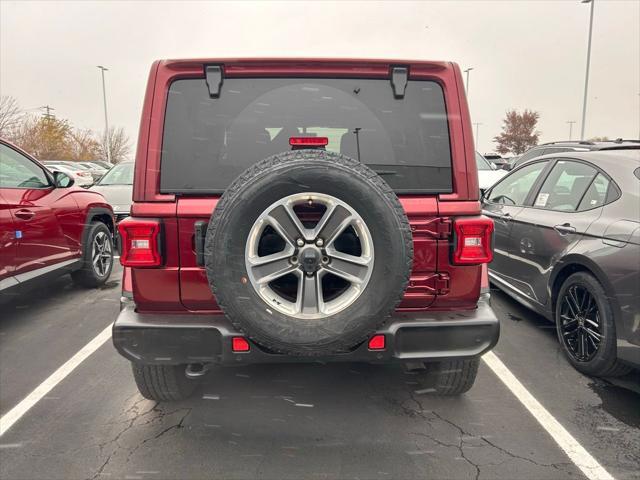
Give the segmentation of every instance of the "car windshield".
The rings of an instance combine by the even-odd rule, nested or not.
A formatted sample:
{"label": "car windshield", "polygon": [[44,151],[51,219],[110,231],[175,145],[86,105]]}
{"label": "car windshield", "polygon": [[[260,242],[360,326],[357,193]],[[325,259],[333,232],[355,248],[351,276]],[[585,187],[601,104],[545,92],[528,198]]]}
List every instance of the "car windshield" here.
{"label": "car windshield", "polygon": [[475,155],[477,167],[479,171],[486,170],[495,170],[495,167],[479,153],[477,151]]}
{"label": "car windshield", "polygon": [[133,171],[134,173],[133,163],[121,163],[123,164],[116,165],[103,176],[97,184],[103,186],[108,185],[133,185]]}

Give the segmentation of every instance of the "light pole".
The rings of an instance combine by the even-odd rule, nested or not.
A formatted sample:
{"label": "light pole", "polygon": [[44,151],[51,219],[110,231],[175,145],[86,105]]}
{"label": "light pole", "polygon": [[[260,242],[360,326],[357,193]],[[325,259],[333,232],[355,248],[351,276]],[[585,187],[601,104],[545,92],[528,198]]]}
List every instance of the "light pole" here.
{"label": "light pole", "polygon": [[569,140],[572,140],[572,130],[573,124],[577,123],[574,121],[568,121],[565,123],[569,124]]}
{"label": "light pole", "polygon": [[101,70],[102,79],[103,97],[104,108],[105,126],[105,144],[107,156],[107,162],[111,164],[110,140],[108,119],[107,108],[106,94],[105,81],[105,71],[109,71],[106,67],[100,65],[96,67]]}
{"label": "light pole", "polygon": [[592,41],[592,33],[594,10],[594,0],[581,0],[581,3],[590,3],[590,14],[589,27],[588,42],[587,55],[586,68],[582,114],[581,133],[580,139],[584,141],[587,99],[588,85],[590,65],[591,45]]}
{"label": "light pole", "polygon": [[472,124],[475,125],[476,129],[476,137],[475,135],[476,143],[476,149],[478,148],[479,140],[479,126],[483,124],[479,122],[476,122]]}
{"label": "light pole", "polygon": [[469,72],[474,69],[471,67],[464,70],[464,73],[466,73],[465,94],[466,93],[468,97],[469,80]]}

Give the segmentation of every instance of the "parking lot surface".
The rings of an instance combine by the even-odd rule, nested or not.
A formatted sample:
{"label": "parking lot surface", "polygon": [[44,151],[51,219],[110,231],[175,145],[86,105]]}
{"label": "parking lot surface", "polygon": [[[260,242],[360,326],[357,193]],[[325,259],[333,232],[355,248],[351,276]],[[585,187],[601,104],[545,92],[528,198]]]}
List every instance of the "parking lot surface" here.
{"label": "parking lot surface", "polygon": [[[535,418],[484,362],[475,387],[461,398],[433,397],[398,365],[379,366],[358,364],[260,365],[212,370],[192,400],[164,405],[143,399],[137,392],[128,365],[108,340],[34,405],[0,439],[0,477],[4,479],[73,478],[163,479],[168,478],[280,479],[371,478],[524,478],[539,479],[582,478],[586,477]],[[501,339],[494,352],[516,378],[612,477],[619,479],[640,478],[640,376],[638,372],[617,380],[592,379],[579,374],[564,360],[552,326],[498,291],[492,291],[492,305],[501,321]],[[114,271],[111,281],[101,290],[83,290],[73,286],[67,277],[52,282],[49,287],[1,307],[0,324],[0,415],[5,415],[115,319],[118,309],[120,270]]]}

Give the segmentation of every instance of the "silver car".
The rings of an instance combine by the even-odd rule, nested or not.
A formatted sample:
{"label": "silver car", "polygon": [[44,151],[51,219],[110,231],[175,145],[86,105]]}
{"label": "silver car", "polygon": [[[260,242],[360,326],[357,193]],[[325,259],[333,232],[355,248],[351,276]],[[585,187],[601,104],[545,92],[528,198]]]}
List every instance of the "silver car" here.
{"label": "silver car", "polygon": [[483,213],[495,220],[494,260],[490,265],[490,279],[495,285],[520,302],[556,323],[559,340],[569,361],[583,373],[600,376],[611,376],[626,373],[631,366],[640,367],[640,150],[574,152],[543,156],[517,168],[487,191],[483,199]]}
{"label": "silver car", "polygon": [[112,208],[117,222],[130,215],[132,199],[133,177],[134,165],[132,161],[118,164],[104,174],[97,184],[90,189],[96,191],[103,195]]}

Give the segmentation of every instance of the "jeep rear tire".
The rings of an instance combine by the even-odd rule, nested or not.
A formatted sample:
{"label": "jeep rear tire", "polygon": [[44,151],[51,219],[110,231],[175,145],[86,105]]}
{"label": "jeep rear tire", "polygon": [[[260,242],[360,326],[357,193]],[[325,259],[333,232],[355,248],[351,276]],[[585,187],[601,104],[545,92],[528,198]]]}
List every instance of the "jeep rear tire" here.
{"label": "jeep rear tire", "polygon": [[187,378],[185,374],[186,365],[147,365],[132,363],[133,376],[139,391],[143,397],[160,402],[163,401],[177,401],[189,398],[200,382]]}
{"label": "jeep rear tire", "polygon": [[425,390],[436,395],[449,396],[456,396],[465,393],[472,388],[475,382],[479,365],[480,358],[473,359],[454,359],[435,362],[426,362],[423,369],[416,372],[419,382],[426,388]]}
{"label": "jeep rear tire", "polygon": [[363,164],[343,155],[317,150],[295,150],[267,158],[248,169],[234,181],[221,198],[210,221],[205,244],[205,264],[210,285],[220,306],[234,325],[261,346],[271,351],[295,355],[314,356],[344,352],[353,348],[384,324],[401,300],[408,282],[413,260],[412,236],[407,218],[396,195],[381,177]]}

